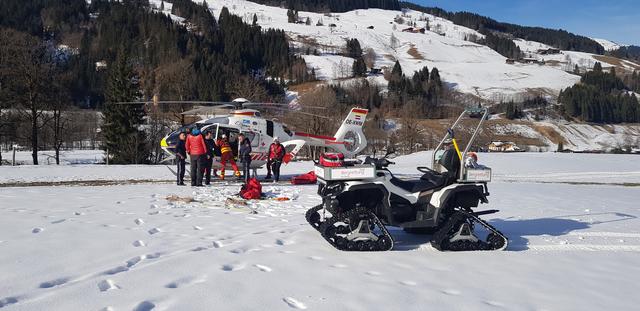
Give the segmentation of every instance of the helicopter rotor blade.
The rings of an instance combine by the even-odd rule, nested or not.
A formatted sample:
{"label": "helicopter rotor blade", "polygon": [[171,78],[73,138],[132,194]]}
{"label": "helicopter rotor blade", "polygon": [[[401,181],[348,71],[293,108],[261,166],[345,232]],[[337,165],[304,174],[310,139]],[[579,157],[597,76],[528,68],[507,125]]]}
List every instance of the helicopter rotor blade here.
{"label": "helicopter rotor blade", "polygon": [[324,119],[331,119],[331,118],[324,116],[319,115],[311,113],[300,111],[288,109],[279,108],[277,107],[273,107],[273,109],[292,113],[305,115],[309,116],[316,117]]}
{"label": "helicopter rotor blade", "polygon": [[[243,106],[258,106],[268,108],[284,107],[292,110],[296,110],[289,104],[269,103],[244,103]],[[328,109],[326,107],[312,106],[306,106],[298,105],[297,107],[301,109],[315,109],[324,110]]]}

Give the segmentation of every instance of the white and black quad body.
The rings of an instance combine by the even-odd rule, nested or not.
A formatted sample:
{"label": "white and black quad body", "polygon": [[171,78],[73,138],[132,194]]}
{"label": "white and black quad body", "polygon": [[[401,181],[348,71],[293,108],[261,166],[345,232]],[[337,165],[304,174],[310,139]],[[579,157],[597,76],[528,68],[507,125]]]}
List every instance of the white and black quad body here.
{"label": "white and black quad body", "polygon": [[432,168],[424,167],[416,168],[424,174],[419,179],[405,180],[395,177],[387,167],[392,164],[386,157],[377,159],[368,157],[363,162],[348,164],[341,167],[324,167],[316,164],[315,170],[319,180],[318,194],[322,197],[323,203],[310,209],[306,214],[307,221],[335,248],[346,251],[386,251],[393,248],[393,238],[385,226],[399,227],[410,233],[433,233],[431,243],[436,249],[444,251],[500,250],[507,248],[508,239],[495,228],[479,218],[478,216],[497,212],[496,210],[474,211],[480,203],[488,203],[489,192],[487,186],[491,176],[491,170],[487,168],[471,168],[464,165],[465,156],[486,116],[486,110],[477,111],[467,110],[458,119],[451,128],[456,126],[465,114],[480,114],[481,118],[475,132],[463,152],[456,149],[445,150],[440,159],[436,160],[436,154],[447,140],[454,139],[451,129],[433,153]]}

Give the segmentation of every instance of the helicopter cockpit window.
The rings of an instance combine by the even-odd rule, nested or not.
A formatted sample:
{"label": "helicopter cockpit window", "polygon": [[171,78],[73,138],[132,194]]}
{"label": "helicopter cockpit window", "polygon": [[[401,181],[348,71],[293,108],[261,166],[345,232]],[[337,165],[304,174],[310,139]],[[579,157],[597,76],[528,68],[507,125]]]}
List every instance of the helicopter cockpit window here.
{"label": "helicopter cockpit window", "polygon": [[287,126],[283,124],[282,129],[283,127],[283,130],[287,135],[292,136],[292,132],[289,130]]}
{"label": "helicopter cockpit window", "polygon": [[256,133],[252,132],[243,132],[243,133],[251,142],[251,146],[254,147],[258,147],[260,142],[260,135]]}
{"label": "helicopter cockpit window", "polygon": [[258,111],[257,110],[254,114],[255,117],[261,117],[261,113]]}
{"label": "helicopter cockpit window", "polygon": [[229,118],[227,117],[215,117],[217,118],[213,118],[206,121],[207,124],[217,123],[220,124],[229,124]]}
{"label": "helicopter cockpit window", "polygon": [[267,135],[271,137],[275,136],[274,135],[274,122],[270,120],[267,120],[266,122],[267,126],[266,131],[267,129]]}

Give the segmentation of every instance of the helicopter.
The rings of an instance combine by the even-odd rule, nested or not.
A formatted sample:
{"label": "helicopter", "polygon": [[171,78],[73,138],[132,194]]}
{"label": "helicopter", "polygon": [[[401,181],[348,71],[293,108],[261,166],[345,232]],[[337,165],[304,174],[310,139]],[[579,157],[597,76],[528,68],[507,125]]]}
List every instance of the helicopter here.
{"label": "helicopter", "polygon": [[[182,113],[186,115],[208,116],[202,120],[181,127],[165,136],[160,142],[160,146],[169,156],[168,160],[175,158],[175,149],[179,139],[179,135],[195,127],[203,133],[211,132],[214,139],[219,139],[225,134],[231,144],[235,155],[237,154],[238,140],[238,135],[242,134],[251,141],[252,151],[251,170],[256,170],[263,167],[267,162],[271,143],[277,137],[285,148],[284,164],[290,162],[304,146],[312,146],[325,147],[349,157],[353,157],[365,149],[368,143],[362,129],[369,109],[353,107],[333,136],[327,136],[295,131],[291,131],[286,124],[264,118],[260,111],[254,108],[262,107],[279,110],[290,110],[289,104],[267,103],[253,103],[241,97],[230,102],[184,101],[158,101],[156,97],[153,102],[125,102],[120,104],[192,104],[200,106]],[[221,165],[217,158],[213,160],[213,168],[220,169]],[[229,113],[215,114],[221,108],[231,109]],[[313,114],[300,111],[292,111],[301,114],[317,116]]]}

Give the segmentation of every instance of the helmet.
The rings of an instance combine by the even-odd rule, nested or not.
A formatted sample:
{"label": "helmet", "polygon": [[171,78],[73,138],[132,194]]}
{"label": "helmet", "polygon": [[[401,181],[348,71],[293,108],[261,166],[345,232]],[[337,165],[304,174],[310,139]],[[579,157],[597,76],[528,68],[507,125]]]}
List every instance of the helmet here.
{"label": "helmet", "polygon": [[191,130],[191,134],[195,136],[196,136],[200,134],[200,130],[196,128],[194,128]]}
{"label": "helmet", "polygon": [[274,142],[277,141],[279,142],[279,137],[275,136],[273,139]]}
{"label": "helmet", "polygon": [[224,139],[225,138],[227,138],[226,134],[223,134],[221,137]]}
{"label": "helmet", "polygon": [[474,152],[469,152],[468,155],[469,157],[473,158],[476,163],[478,161],[478,157],[476,153]]}

